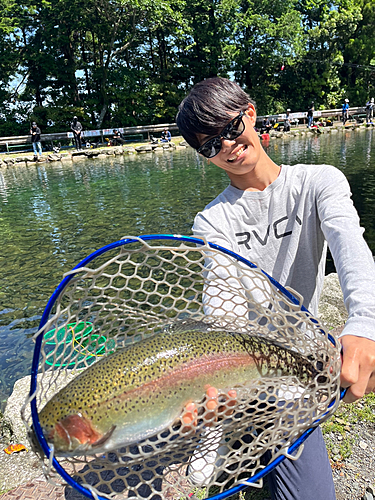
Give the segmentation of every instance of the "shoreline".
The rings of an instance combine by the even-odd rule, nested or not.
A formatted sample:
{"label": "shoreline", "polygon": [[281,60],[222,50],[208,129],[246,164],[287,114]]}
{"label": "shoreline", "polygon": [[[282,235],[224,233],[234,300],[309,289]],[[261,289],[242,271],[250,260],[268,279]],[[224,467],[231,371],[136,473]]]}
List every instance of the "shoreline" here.
{"label": "shoreline", "polygon": [[[48,152],[44,152],[41,158],[35,161],[33,154],[15,153],[10,154],[0,153],[0,168],[13,165],[26,166],[33,166],[43,163],[52,163],[66,161],[77,161],[85,159],[103,159],[112,156],[152,153],[156,154],[176,150],[182,150],[190,147],[181,136],[172,137],[171,143],[160,143],[155,145],[150,143],[133,143],[128,145],[93,148],[89,149],[66,151],[62,151],[58,153]],[[294,138],[310,137],[328,134],[337,134],[347,132],[357,132],[372,129],[374,125],[360,124],[353,122],[349,122],[345,126],[341,123],[334,124],[330,126],[309,129],[303,126],[293,128],[288,132],[275,131],[271,130],[268,138],[263,134],[258,133],[261,142],[266,144],[270,141],[279,139],[290,140]]]}

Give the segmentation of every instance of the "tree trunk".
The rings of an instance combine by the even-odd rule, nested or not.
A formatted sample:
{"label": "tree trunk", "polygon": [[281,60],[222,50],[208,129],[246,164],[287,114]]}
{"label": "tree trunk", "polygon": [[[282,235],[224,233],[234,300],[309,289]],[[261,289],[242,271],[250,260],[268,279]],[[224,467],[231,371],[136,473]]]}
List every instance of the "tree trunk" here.
{"label": "tree trunk", "polygon": [[106,103],[104,103],[102,107],[102,109],[99,117],[97,123],[97,127],[100,129],[107,111],[108,107],[108,104]]}

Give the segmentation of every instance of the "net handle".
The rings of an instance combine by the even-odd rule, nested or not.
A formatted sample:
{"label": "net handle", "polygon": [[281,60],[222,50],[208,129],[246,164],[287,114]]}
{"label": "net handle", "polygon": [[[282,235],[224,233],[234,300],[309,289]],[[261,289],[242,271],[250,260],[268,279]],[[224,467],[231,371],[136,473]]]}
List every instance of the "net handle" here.
{"label": "net handle", "polygon": [[[51,450],[44,435],[39,421],[35,395],[37,387],[37,379],[39,360],[44,331],[43,330],[53,306],[61,293],[75,275],[75,271],[84,267],[93,260],[106,252],[128,244],[139,242],[147,246],[147,242],[157,240],[163,241],[170,240],[191,243],[201,246],[207,246],[231,257],[251,268],[258,268],[257,265],[232,251],[213,243],[208,242],[203,238],[189,236],[166,234],[150,234],[137,237],[129,236],[100,248],[85,258],[68,273],[64,277],[51,296],[44,310],[39,326],[39,334],[36,338],[31,370],[30,397],[31,414],[34,431],[41,447],[46,456],[50,460]],[[287,456],[281,455],[261,471],[253,476],[250,480],[221,493],[210,497],[210,500],[222,500],[250,486],[261,479],[275,468]],[[85,496],[93,500],[106,500],[108,499],[99,495],[94,496],[90,490],[76,482],[53,456],[51,464],[66,482]],[[297,297],[264,271],[259,269],[284,296],[295,305],[299,305],[304,312],[311,316],[309,312]],[[318,425],[318,420],[296,440],[287,451],[288,455],[292,453],[302,444]],[[336,341],[332,335],[326,334],[332,344],[336,347]],[[342,390],[340,400],[344,397],[346,390]],[[336,399],[331,403],[330,407],[336,403]],[[311,317],[312,322],[318,323],[315,319]],[[155,249],[154,245],[148,248]]]}

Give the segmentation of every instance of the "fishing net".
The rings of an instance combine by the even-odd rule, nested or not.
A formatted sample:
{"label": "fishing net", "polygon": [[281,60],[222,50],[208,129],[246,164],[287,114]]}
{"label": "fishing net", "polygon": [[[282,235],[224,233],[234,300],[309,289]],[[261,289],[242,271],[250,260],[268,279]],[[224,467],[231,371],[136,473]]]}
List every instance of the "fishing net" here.
{"label": "fishing net", "polygon": [[[23,410],[24,419],[48,480],[58,484],[68,484],[91,498],[126,498],[134,496],[146,499],[211,497],[223,492],[232,493],[249,485],[261,487],[264,475],[283,457],[296,458],[302,448],[301,444],[314,427],[331,415],[339,404],[340,351],[338,344],[303,306],[301,297],[280,285],[254,264],[220,247],[192,237],[155,235],[140,237],[127,237],[92,254],[65,276],[48,303],[36,336],[30,396]],[[103,443],[115,437],[114,427],[120,427],[121,416],[92,448],[64,454],[38,420],[44,407],[60,391],[67,391],[73,409],[71,413],[90,418],[99,389],[118,386],[119,371],[112,370],[112,362],[134,351],[134,366],[128,369],[140,373],[163,355],[172,367],[177,353],[163,345],[164,339],[198,339],[200,363],[191,383],[196,388],[213,352],[227,335],[241,345],[243,355],[252,358],[257,374],[236,384],[230,376],[217,387],[217,397],[210,396],[206,385],[179,408],[177,418],[163,427],[162,417],[155,423],[151,414],[152,397],[159,398],[158,388],[145,402],[134,387],[110,394],[99,405],[108,405],[107,416],[120,412],[117,401],[126,401],[136,428],[142,427],[145,432],[132,435],[132,426],[125,441],[116,440],[108,450]],[[188,367],[169,378],[164,385],[172,384],[166,401],[169,411],[175,403],[174,398],[190,374]],[[76,379],[86,372],[89,389],[70,391],[68,383]],[[196,354],[187,354],[188,366],[194,367]],[[153,387],[157,387],[158,380],[147,380]],[[93,371],[97,365],[107,367],[98,372]],[[161,403],[160,413],[166,410]]]}

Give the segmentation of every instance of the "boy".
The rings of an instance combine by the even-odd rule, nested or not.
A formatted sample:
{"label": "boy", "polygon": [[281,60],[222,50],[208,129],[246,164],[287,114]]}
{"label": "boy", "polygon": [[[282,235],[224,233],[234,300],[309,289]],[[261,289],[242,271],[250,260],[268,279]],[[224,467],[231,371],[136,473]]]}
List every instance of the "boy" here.
{"label": "boy", "polygon": [[[372,255],[363,238],[358,217],[350,198],[350,190],[344,175],[334,167],[326,165],[276,165],[265,152],[254,129],[256,121],[255,105],[244,91],[235,83],[222,78],[212,78],[197,84],[180,105],[177,117],[177,124],[184,139],[201,154],[227,173],[231,184],[196,217],[193,228],[195,235],[204,237],[209,241],[223,246],[255,262],[283,285],[292,287],[304,297],[304,304],[312,314],[316,315],[324,277],[327,241],[334,259],[349,316],[342,335],[343,361],[341,376],[342,387],[349,387],[345,401],[352,402],[375,389],[375,267]],[[335,500],[335,494],[331,470],[321,431],[319,427],[306,441],[301,457],[294,462],[286,460],[267,476],[273,499],[282,500]]]}

